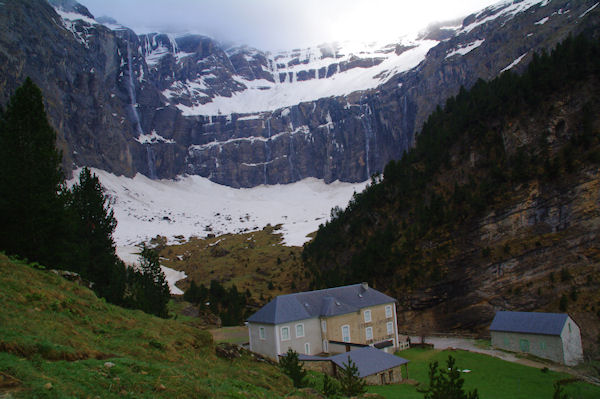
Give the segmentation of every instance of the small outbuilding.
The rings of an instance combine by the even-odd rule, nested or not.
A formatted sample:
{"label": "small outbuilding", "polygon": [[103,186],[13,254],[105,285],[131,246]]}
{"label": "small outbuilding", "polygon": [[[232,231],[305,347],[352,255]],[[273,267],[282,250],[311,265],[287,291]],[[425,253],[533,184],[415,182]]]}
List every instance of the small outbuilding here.
{"label": "small outbuilding", "polygon": [[[353,350],[328,357],[324,357],[299,355],[299,360],[303,362],[305,368],[321,372],[333,376],[338,376],[341,369],[345,369],[349,362],[349,357],[356,366],[358,370],[358,375],[369,385],[380,385],[398,383],[409,377],[407,368],[408,360],[369,346]],[[404,366],[404,375],[401,366]]]}
{"label": "small outbuilding", "polygon": [[560,313],[522,312],[500,311],[495,316],[490,327],[492,346],[502,349],[517,352],[529,353],[538,357],[548,359],[558,363],[572,366],[577,364],[583,360],[583,352],[579,327],[568,314]]}

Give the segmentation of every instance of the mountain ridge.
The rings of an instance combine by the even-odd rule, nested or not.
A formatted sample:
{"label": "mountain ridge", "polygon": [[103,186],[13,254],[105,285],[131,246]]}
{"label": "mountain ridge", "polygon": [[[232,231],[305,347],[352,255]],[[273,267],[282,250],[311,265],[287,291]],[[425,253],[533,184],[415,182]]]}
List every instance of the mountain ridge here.
{"label": "mountain ridge", "polygon": [[[398,159],[413,145],[415,132],[435,106],[464,85],[468,88],[478,78],[490,78],[522,57],[513,67],[518,71],[531,55],[531,49],[548,48],[571,32],[576,33],[596,24],[598,10],[590,0],[575,4],[565,1],[530,0],[519,2],[506,1],[466,18],[460,28],[435,27],[422,39],[439,41],[416,67],[395,73],[386,64],[425,47],[410,48],[410,43],[398,43],[372,52],[363,57],[336,58],[336,50],[323,47],[318,51],[328,65],[314,64],[316,56],[301,49],[280,59],[281,68],[262,53],[246,48],[224,48],[212,39],[194,36],[172,40],[168,35],[136,35],[133,31],[108,24],[111,28],[77,19],[63,10],[63,17],[55,16],[51,7],[42,0],[5,3],[2,24],[11,27],[11,34],[0,36],[0,55],[6,62],[0,73],[0,84],[4,98],[25,75],[31,75],[44,91],[51,120],[58,131],[67,174],[75,167],[86,165],[129,176],[140,172],[152,178],[172,178],[184,174],[199,175],[232,187],[250,187],[262,184],[290,183],[308,177],[352,182],[365,181],[392,159]],[[218,106],[213,100],[235,99],[252,91],[260,94],[289,83],[291,71],[296,86],[309,88],[354,74],[367,77],[370,82],[380,82],[383,64],[388,72],[385,83],[340,96],[313,99],[287,107],[254,114],[218,114]],[[207,115],[186,116],[177,106],[191,108],[195,106],[217,108]],[[59,60],[54,72],[43,66],[55,63]]]}

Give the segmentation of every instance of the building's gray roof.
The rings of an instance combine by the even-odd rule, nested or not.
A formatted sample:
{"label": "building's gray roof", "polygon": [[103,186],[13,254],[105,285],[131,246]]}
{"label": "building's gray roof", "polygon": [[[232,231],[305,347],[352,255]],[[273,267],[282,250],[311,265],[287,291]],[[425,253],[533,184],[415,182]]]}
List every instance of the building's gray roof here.
{"label": "building's gray roof", "polygon": [[278,324],[318,317],[326,317],[350,313],[366,307],[395,302],[394,299],[374,289],[362,284],[356,284],[347,286],[326,289],[278,296],[248,318],[248,322],[270,324]]}
{"label": "building's gray roof", "polygon": [[490,327],[490,331],[512,332],[548,335],[560,335],[567,319],[569,315],[562,313],[521,312],[502,311],[498,311],[495,316]]}
{"label": "building's gray roof", "polygon": [[364,348],[358,349],[332,356],[329,359],[338,366],[342,368],[346,368],[348,364],[348,356],[356,366],[360,377],[365,377],[374,374],[408,363],[408,360],[385,352],[381,350],[371,347],[366,347]]}

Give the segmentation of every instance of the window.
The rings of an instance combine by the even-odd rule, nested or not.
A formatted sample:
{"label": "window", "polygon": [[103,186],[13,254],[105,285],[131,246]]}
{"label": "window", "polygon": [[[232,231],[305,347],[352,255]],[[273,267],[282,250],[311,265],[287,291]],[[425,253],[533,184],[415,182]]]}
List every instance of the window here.
{"label": "window", "polygon": [[281,327],[281,339],[282,341],[289,340],[290,338],[290,334],[289,327],[287,326],[283,327]]}
{"label": "window", "polygon": [[323,332],[327,332],[327,325],[326,320],[322,320],[321,323],[321,327]]}
{"label": "window", "polygon": [[259,327],[259,337],[261,340],[265,340],[266,338],[265,332],[265,328],[263,327]]}
{"label": "window", "polygon": [[387,322],[386,324],[387,330],[387,334],[393,334],[394,332],[393,322]]}
{"label": "window", "polygon": [[342,333],[342,341],[345,342],[350,342],[350,329],[349,325],[345,325],[341,327]]}
{"label": "window", "polygon": [[525,339],[521,339],[520,342],[520,348],[522,352],[529,352],[529,341]]}
{"label": "window", "polygon": [[328,353],[328,342],[327,340],[323,340],[323,352]]}
{"label": "window", "polygon": [[373,338],[373,331],[372,327],[368,327],[365,329],[366,339],[367,340],[372,340]]}
{"label": "window", "polygon": [[510,345],[510,342],[508,338],[506,337],[504,337],[503,340],[504,346],[507,347]]}
{"label": "window", "polygon": [[389,370],[389,381],[390,383],[394,381],[394,379],[393,370]]}
{"label": "window", "polygon": [[306,355],[310,355],[310,343],[305,343],[305,353]]}
{"label": "window", "polygon": [[365,323],[371,322],[371,311],[369,310],[365,310],[364,313],[364,319]]}
{"label": "window", "polygon": [[386,307],[385,305],[385,314],[386,318],[391,318],[393,316],[392,311],[392,307],[391,305],[387,305]]}
{"label": "window", "polygon": [[541,350],[545,350],[546,348],[545,341],[540,341],[540,348]]}
{"label": "window", "polygon": [[569,321],[568,325],[569,333],[573,332],[572,331],[571,324]]}
{"label": "window", "polygon": [[304,337],[304,325],[302,324],[297,324],[295,325],[296,333],[296,338],[299,338]]}

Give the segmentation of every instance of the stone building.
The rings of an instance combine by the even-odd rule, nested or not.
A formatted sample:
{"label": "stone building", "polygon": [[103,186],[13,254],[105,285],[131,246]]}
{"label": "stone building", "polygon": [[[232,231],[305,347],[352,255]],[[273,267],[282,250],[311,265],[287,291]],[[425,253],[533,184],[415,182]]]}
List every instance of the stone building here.
{"label": "stone building", "polygon": [[374,345],[389,353],[394,353],[398,346],[398,337],[395,300],[363,283],[346,286],[279,296],[248,318],[249,349],[274,359],[283,354],[290,348],[303,355],[332,354],[349,350],[345,346],[360,347]]}
{"label": "stone building", "polygon": [[[298,359],[302,362],[305,369],[317,371],[332,376],[337,377],[341,371],[347,367],[349,363],[349,358],[356,365],[359,377],[363,378],[368,385],[380,385],[398,383],[408,378],[408,360],[369,346],[328,357],[324,357],[300,355]],[[404,374],[401,367],[404,366]]]}
{"label": "stone building", "polygon": [[547,359],[570,366],[575,365],[583,360],[583,353],[579,326],[567,314],[532,312],[519,312],[501,311],[496,313],[490,329],[493,346],[502,349],[517,352],[529,353],[538,357]]}

